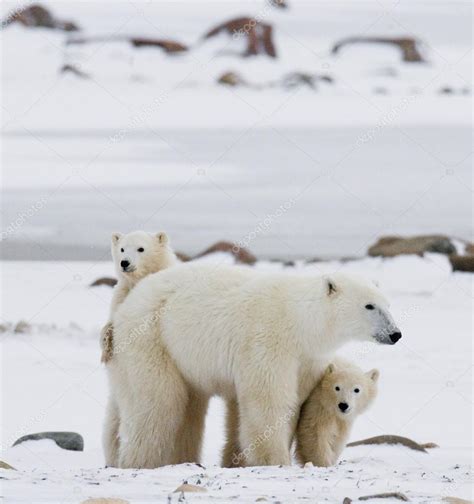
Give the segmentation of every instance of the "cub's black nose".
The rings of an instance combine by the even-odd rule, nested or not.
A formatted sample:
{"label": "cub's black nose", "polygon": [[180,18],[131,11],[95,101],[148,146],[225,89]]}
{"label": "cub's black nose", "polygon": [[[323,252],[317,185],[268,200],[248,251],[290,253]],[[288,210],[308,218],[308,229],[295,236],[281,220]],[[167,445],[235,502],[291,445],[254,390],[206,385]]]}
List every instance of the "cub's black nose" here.
{"label": "cub's black nose", "polygon": [[401,332],[394,332],[396,333],[392,333],[389,337],[393,344],[394,344],[401,339],[402,335]]}
{"label": "cub's black nose", "polygon": [[120,264],[123,269],[125,269],[129,267],[130,266],[130,262],[127,260],[122,260]]}
{"label": "cub's black nose", "polygon": [[344,412],[348,409],[349,405],[346,403],[342,403],[342,402],[338,404],[339,409],[343,412]]}

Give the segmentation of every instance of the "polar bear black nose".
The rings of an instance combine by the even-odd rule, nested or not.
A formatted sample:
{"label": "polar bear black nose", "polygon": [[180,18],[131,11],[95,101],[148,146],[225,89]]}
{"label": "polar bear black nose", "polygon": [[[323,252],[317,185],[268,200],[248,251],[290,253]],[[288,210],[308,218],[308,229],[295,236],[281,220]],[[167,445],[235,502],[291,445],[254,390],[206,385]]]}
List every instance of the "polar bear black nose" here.
{"label": "polar bear black nose", "polygon": [[402,335],[401,332],[395,332],[391,334],[390,335],[389,337],[393,344],[394,344],[401,339]]}
{"label": "polar bear black nose", "polygon": [[127,260],[122,260],[120,264],[123,269],[125,269],[129,267],[130,266],[130,262]]}
{"label": "polar bear black nose", "polygon": [[343,412],[345,412],[348,408],[350,406],[346,403],[344,403],[342,402],[338,404],[339,409]]}

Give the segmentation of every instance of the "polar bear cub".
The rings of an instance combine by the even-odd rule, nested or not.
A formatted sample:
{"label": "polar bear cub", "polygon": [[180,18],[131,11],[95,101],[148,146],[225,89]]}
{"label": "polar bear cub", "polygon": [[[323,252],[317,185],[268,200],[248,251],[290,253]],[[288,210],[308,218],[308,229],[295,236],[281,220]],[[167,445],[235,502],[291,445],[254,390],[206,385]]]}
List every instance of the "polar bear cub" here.
{"label": "polar bear cub", "polygon": [[163,232],[155,233],[150,233],[142,231],[137,231],[126,234],[118,233],[112,233],[111,251],[118,279],[114,291],[110,309],[109,320],[101,331],[101,345],[102,351],[101,362],[108,363],[113,355],[113,327],[111,321],[116,310],[126,297],[132,288],[143,278],[148,275],[169,267],[177,263],[178,259],[170,246],[167,234]]}
{"label": "polar bear cub", "polygon": [[376,368],[365,373],[355,365],[339,359],[328,366],[324,374],[302,406],[296,432],[296,459],[302,464],[310,462],[317,466],[325,467],[335,465],[345,446],[355,418],[362,413],[371,405],[377,393],[377,383],[379,376],[379,372]]}

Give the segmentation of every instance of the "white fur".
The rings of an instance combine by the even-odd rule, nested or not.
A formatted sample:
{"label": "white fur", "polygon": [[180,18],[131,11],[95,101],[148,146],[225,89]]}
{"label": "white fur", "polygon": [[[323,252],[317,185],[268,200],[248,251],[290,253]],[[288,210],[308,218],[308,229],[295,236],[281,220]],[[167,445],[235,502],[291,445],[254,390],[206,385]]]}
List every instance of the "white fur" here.
{"label": "white fur", "polygon": [[[172,266],[178,262],[165,233],[150,233],[142,231],[137,231],[123,235],[119,233],[112,233],[111,250],[118,281],[114,289],[108,322],[101,331],[102,362],[106,363],[110,382],[110,377],[113,372],[113,367],[111,363],[117,348],[113,341],[114,337],[112,319],[117,309],[137,283],[148,274],[157,272],[165,268]],[[105,418],[103,436],[103,444],[106,462],[107,466],[116,466],[118,462],[120,413],[114,397],[114,390],[111,386]],[[126,269],[120,265],[125,259],[129,264]]]}
{"label": "white fur", "polygon": [[[175,267],[143,279],[118,308],[114,318],[115,342],[125,348],[114,359],[116,381],[113,385],[122,419],[121,436],[120,467],[155,467],[175,462],[183,456],[176,452],[177,437],[190,420],[184,415],[189,399],[189,386],[204,399],[216,394],[238,402],[240,436],[239,443],[248,465],[290,464],[290,448],[299,409],[336,350],[348,340],[368,340],[390,343],[389,334],[398,331],[388,311],[388,303],[372,283],[339,273],[329,277],[261,273],[247,268],[188,264]],[[366,310],[365,304],[376,305],[376,310]],[[272,433],[270,438],[261,435],[269,428]],[[130,342],[140,326],[139,336]]]}

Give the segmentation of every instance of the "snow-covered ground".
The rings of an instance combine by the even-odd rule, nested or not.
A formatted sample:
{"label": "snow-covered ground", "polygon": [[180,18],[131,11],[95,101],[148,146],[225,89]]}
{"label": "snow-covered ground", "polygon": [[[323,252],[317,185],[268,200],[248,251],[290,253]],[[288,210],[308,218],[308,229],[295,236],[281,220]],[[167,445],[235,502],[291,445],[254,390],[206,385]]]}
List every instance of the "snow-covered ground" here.
{"label": "snow-covered ground", "polygon": [[[32,30],[13,25],[0,32],[2,43],[2,230],[40,201],[45,204],[9,235],[1,257],[12,259],[97,259],[108,253],[106,245],[111,229],[164,228],[173,234],[176,248],[192,254],[220,239],[240,240],[286,202],[294,200],[291,209],[258,234],[251,247],[261,258],[330,257],[363,255],[371,241],[381,234],[443,233],[468,239],[471,232],[472,91],[471,86],[472,4],[461,2],[399,0],[324,2],[291,0],[289,9],[275,9],[263,1],[114,1],[50,1],[43,2],[61,19],[72,19],[82,27],[81,36],[146,36],[175,39],[193,47],[189,52],[170,56],[155,48],[134,49],[124,41],[103,41],[87,45],[65,45],[67,38],[79,36],[42,29]],[[251,14],[273,25],[278,58],[236,56],[243,43],[226,35],[204,42],[199,40],[206,31],[229,18]],[[340,39],[354,35],[420,38],[425,63],[403,63],[397,50],[388,46],[358,45],[332,56],[331,47]],[[225,71],[235,71],[253,85],[276,81],[291,71],[330,75],[335,82],[318,84],[316,91],[307,87],[258,89],[217,85],[216,80]],[[91,78],[85,79],[58,71],[65,64],[74,65]],[[5,15],[19,6],[17,2],[2,2],[1,10]]]}
{"label": "snow-covered ground", "polygon": [[[398,491],[406,494],[413,503],[439,503],[444,495],[472,499],[472,278],[470,274],[452,273],[447,259],[441,255],[408,256],[388,260],[370,259],[348,262],[298,263],[294,268],[303,275],[341,270],[360,273],[378,282],[391,300],[393,312],[402,329],[403,337],[399,344],[389,348],[367,343],[345,347],[341,353],[366,368],[378,367],[381,372],[380,393],[374,405],[356,424],[350,440],[382,434],[399,434],[421,442],[436,442],[440,447],[425,454],[399,447],[373,446],[345,449],[340,464],[329,469],[272,467],[229,470],[218,467],[223,438],[223,409],[220,400],[213,400],[207,419],[203,466],[188,465],[140,471],[105,469],[100,442],[101,425],[107,393],[104,371],[99,362],[98,332],[106,317],[111,295],[109,287],[90,288],[89,283],[98,277],[112,274],[112,264],[104,262],[1,262],[1,324],[26,320],[31,326],[31,332],[21,334],[10,331],[1,334],[2,448],[0,459],[14,466],[18,471],[0,470],[0,485],[4,503],[79,503],[90,497],[121,497],[135,504],[143,502],[178,502],[181,495],[170,493],[184,481],[206,487],[206,494],[187,494],[186,500],[192,502],[255,502],[259,497],[271,502],[323,502],[341,504],[343,499],[382,492]],[[46,430],[71,430],[81,433],[85,440],[85,452],[64,452],[49,441],[31,442],[11,448],[11,444],[21,435]],[[233,261],[227,255],[216,255],[201,259],[216,263]],[[259,262],[257,268],[286,270],[280,264]]]}

